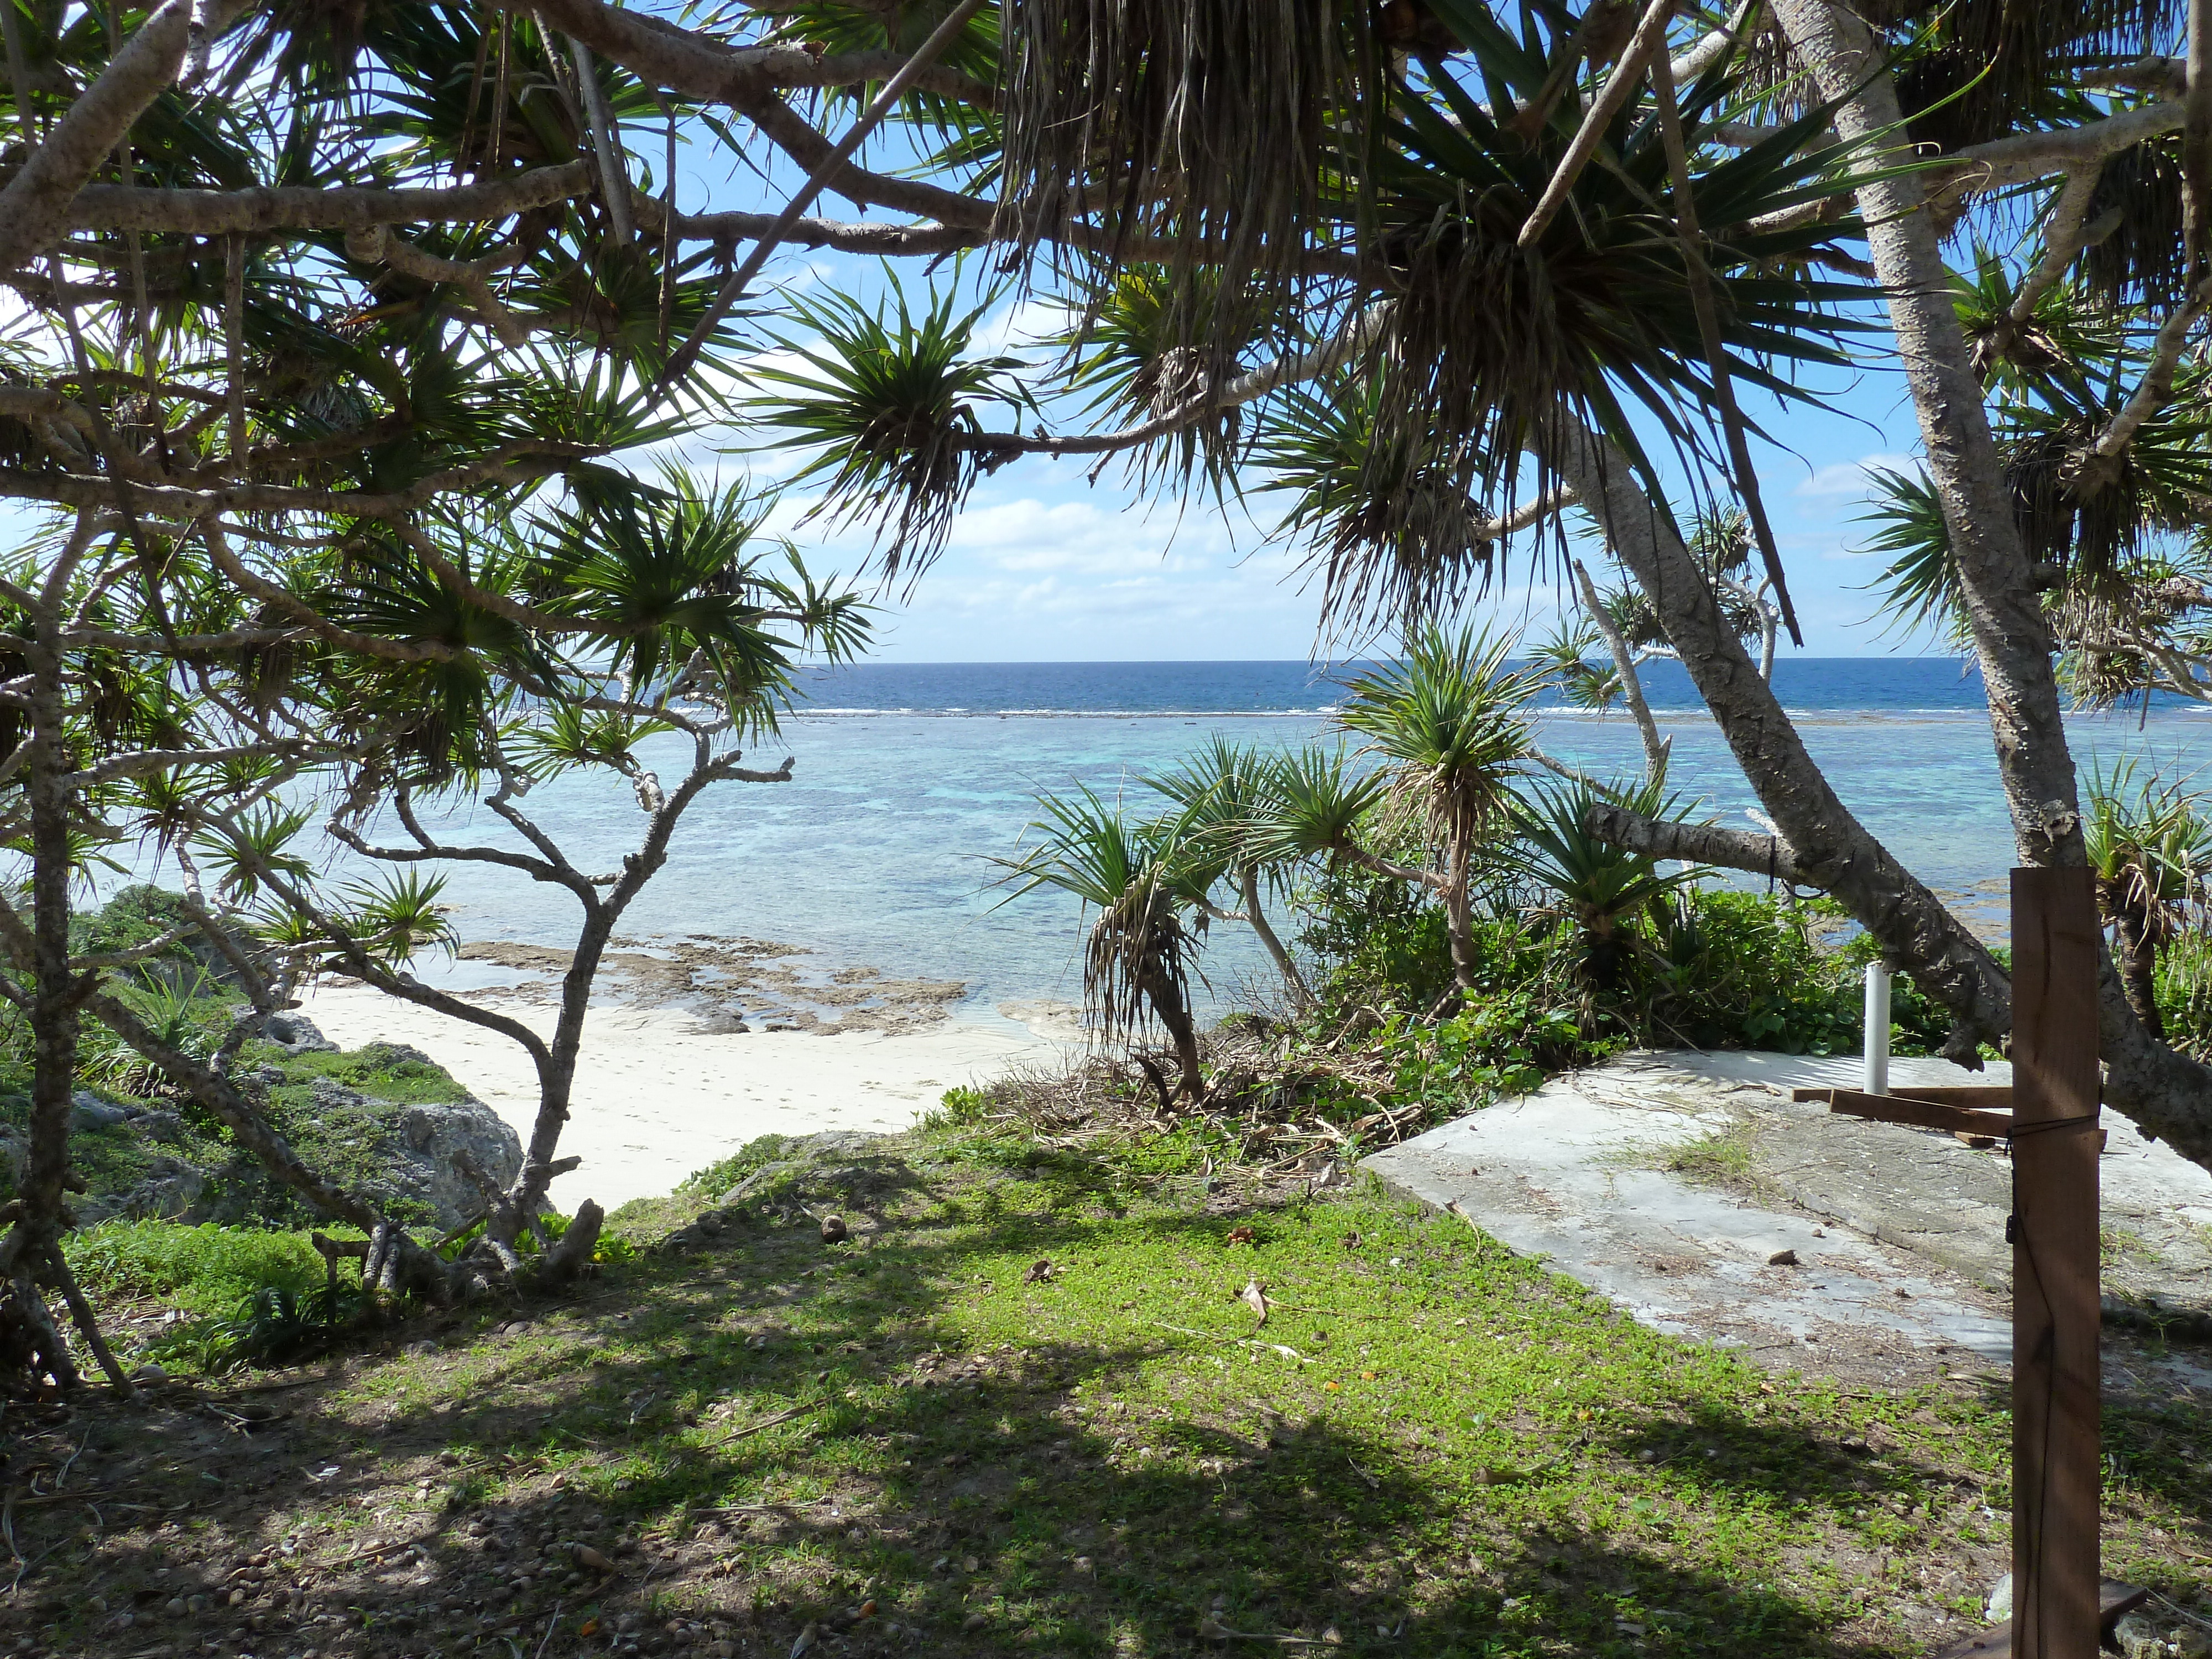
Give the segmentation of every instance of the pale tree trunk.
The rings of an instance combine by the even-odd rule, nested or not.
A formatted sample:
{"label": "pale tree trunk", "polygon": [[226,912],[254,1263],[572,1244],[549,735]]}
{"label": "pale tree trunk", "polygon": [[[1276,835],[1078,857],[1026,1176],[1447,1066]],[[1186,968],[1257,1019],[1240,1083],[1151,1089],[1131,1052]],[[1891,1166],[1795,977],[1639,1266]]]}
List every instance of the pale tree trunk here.
{"label": "pale tree trunk", "polygon": [[1313,996],[1296,963],[1262,909],[1261,899],[1261,873],[1257,866],[1246,866],[1241,872],[1241,895],[1245,921],[1260,939],[1285,981],[1297,1006],[1303,1010],[1312,1006]]}
{"label": "pale tree trunk", "polygon": [[1647,779],[1656,784],[1665,778],[1672,739],[1662,738],[1642,689],[1635,657],[1607,610],[1583,562],[1575,560],[1571,566],[1584,605],[1613,659],[1624,700],[1638,727],[1645,750]]}
{"label": "pale tree trunk", "polygon": [[[1656,856],[1719,863],[1796,881],[1832,893],[1954,1022],[1946,1055],[1973,1066],[1977,1042],[2002,1042],[2011,1032],[2011,985],[1983,945],[1854,817],[1813,758],[1741,641],[1726,624],[1714,592],[1675,531],[1638,485],[1626,458],[1564,413],[1541,441],[1544,457],[1594,514],[1620,559],[1651,600],[1660,622],[1780,835],[1778,839],[1698,826],[1656,823],[1607,805],[1593,809],[1593,829],[1609,839]],[[2146,1037],[2107,956],[2101,984],[2107,1101],[2151,1138],[2166,1138],[2181,1155],[2212,1168],[2212,1073]],[[2113,1007],[2118,1007],[2134,1045],[2115,1041]]]}
{"label": "pale tree trunk", "polygon": [[[2063,727],[2049,631],[2016,524],[1978,380],[1953,304],[1951,276],[1918,180],[1905,173],[1862,188],[1858,200],[1920,424],[1930,477],[1942,506],[1988,699],[1996,757],[2023,864],[2075,866],[2085,863],[2075,773]],[[2154,1039],[2136,1016],[2108,951],[2100,980],[2100,1023],[2107,1102],[2127,1114],[2148,1137],[2164,1137],[2196,1162],[2212,1164],[2212,1073]],[[1776,0],[1776,19],[1824,98],[1840,99],[1834,125],[1845,143],[1902,134],[1902,114],[1878,37],[1859,16],[1829,0]]]}
{"label": "pale tree trunk", "polygon": [[[1874,263],[1886,293],[1899,359],[1913,395],[1930,477],[1941,503],[1984,682],[1999,767],[2024,865],[2078,866],[2084,862],[2076,785],[2051,654],[2052,645],[1986,412],[1983,390],[1954,310],[1951,275],[1917,180],[1907,173],[1869,185],[1858,192]],[[1778,21],[1825,99],[1842,98],[1834,125],[1844,142],[1902,141],[1902,113],[1875,35],[1856,15],[1828,0],[1776,0]]]}

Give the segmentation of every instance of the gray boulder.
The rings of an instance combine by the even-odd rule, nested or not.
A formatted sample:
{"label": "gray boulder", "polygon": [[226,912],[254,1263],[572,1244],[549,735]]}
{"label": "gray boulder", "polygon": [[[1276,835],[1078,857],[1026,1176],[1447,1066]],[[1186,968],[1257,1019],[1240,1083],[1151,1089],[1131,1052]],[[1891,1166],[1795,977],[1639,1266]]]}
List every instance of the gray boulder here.
{"label": "gray boulder", "polygon": [[265,1039],[283,1048],[287,1054],[337,1053],[339,1045],[325,1037],[309,1018],[294,1010],[270,1015],[262,1032]]}
{"label": "gray boulder", "polygon": [[88,1090],[78,1090],[73,1095],[70,1123],[71,1129],[82,1130],[107,1127],[125,1122],[139,1115],[140,1109],[124,1106],[104,1101]]}
{"label": "gray boulder", "polygon": [[473,1098],[453,1104],[418,1105],[397,1109],[386,1147],[395,1183],[409,1194],[428,1203],[436,1213],[440,1227],[448,1230],[460,1225],[481,1208],[481,1194],[455,1169],[458,1155],[465,1153],[480,1170],[504,1188],[519,1176],[524,1155],[519,1135],[489,1107]]}

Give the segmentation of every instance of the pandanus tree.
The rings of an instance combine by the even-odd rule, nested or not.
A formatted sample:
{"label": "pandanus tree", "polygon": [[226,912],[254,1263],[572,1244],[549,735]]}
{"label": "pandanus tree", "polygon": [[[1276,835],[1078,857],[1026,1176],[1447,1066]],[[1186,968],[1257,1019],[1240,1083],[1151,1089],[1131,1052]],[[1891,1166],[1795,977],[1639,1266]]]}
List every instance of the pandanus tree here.
{"label": "pandanus tree", "polygon": [[1169,1036],[1180,1073],[1176,1095],[1194,1102],[1204,1097],[1206,1087],[1188,982],[1194,945],[1187,919],[1205,915],[1205,895],[1218,877],[1193,839],[1193,814],[1164,818],[1141,818],[1080,786],[1073,794],[1039,796],[1042,816],[1027,829],[1033,843],[1018,859],[1000,859],[1012,899],[1048,887],[1073,896],[1080,902],[1085,923],[1082,975],[1085,1001],[1097,1033],[1108,1042],[1133,1040],[1155,1023]]}
{"label": "pandanus tree", "polygon": [[1618,986],[1644,925],[1661,923],[1666,904],[1707,872],[1692,865],[1664,871],[1657,859],[1632,851],[1593,833],[1589,821],[1594,807],[1617,805],[1656,821],[1677,817],[1676,803],[1665,796],[1662,779],[1603,795],[1586,783],[1539,782],[1515,799],[1511,806],[1512,838],[1505,855],[1509,866],[1547,895],[1538,914],[1571,924],[1579,942],[1581,977],[1592,990],[1610,991]]}
{"label": "pandanus tree", "polygon": [[1387,837],[1404,840],[1426,855],[1419,865],[1396,864],[1364,848],[1352,854],[1359,861],[1412,879],[1435,893],[1444,912],[1455,981],[1464,996],[1478,986],[1472,909],[1474,877],[1482,847],[1510,817],[1513,780],[1528,769],[1534,748],[1528,705],[1540,685],[1537,673],[1509,666],[1515,638],[1431,626],[1408,641],[1402,659],[1352,680],[1336,719],[1349,732],[1364,740],[1361,752],[1374,762],[1382,787],[1377,803]]}
{"label": "pandanus tree", "polygon": [[2202,816],[2199,802],[2178,781],[2143,774],[2131,759],[2092,773],[2084,837],[2102,916],[2112,934],[2117,964],[2134,1012],[2153,1035],[2164,1038],[2165,1029],[2157,999],[2158,957],[2194,923],[2201,925],[2212,873],[2212,829]]}
{"label": "pandanus tree", "polygon": [[[1246,923],[1264,948],[1294,1003],[1302,1009],[1313,1002],[1310,989],[1267,914],[1266,902],[1286,896],[1299,858],[1278,858],[1258,829],[1270,816],[1282,764],[1277,757],[1216,734],[1178,769],[1143,781],[1182,809],[1186,855],[1194,877],[1205,879],[1204,912],[1210,921]],[[1227,886],[1236,908],[1222,908],[1210,897],[1216,886]]]}
{"label": "pandanus tree", "polygon": [[[447,1297],[515,1279],[525,1232],[547,1247],[531,1273],[554,1280],[589,1260],[599,1212],[587,1200],[556,1249],[543,1224],[550,1181],[576,1164],[556,1157],[592,983],[611,927],[663,862],[680,817],[704,789],[731,780],[781,781],[790,770],[748,769],[729,739],[770,732],[799,652],[842,656],[866,637],[857,599],[814,581],[781,544],[756,536],[763,502],[675,472],[656,482],[594,477],[536,514],[451,507],[407,524],[355,520],[312,559],[261,541],[234,551],[210,525],[186,548],[166,539],[160,583],[144,582],[125,535],[76,536],[88,558],[11,599],[27,630],[52,629],[58,691],[78,690],[94,665],[110,684],[100,702],[58,703],[55,740],[71,763],[51,776],[63,823],[77,839],[140,835],[182,880],[185,922],[145,946],[110,957],[68,956],[73,1013],[89,1015],[193,1097],[313,1209],[371,1235],[368,1278],[388,1289]],[[529,1052],[540,1077],[540,1109],[522,1170],[504,1186],[477,1170],[488,1223],[477,1259],[441,1262],[361,1192],[300,1159],[231,1062],[309,975],[341,971],[397,997],[511,1036]],[[416,954],[449,941],[435,878],[410,866],[501,866],[571,891],[585,914],[550,1042],[514,1018],[424,983],[406,970]],[[66,1141],[34,1098],[33,1160],[10,1206],[18,1243],[9,1315],[31,1333],[35,1375],[66,1379],[69,1358],[38,1293],[40,1279],[59,1285],[90,1339],[94,1328],[50,1241],[67,1222],[59,1188],[42,1193],[36,1153]],[[531,788],[562,771],[599,766],[621,774],[647,817],[641,842],[611,875],[581,868],[519,805]],[[247,1010],[213,1053],[192,1051],[131,994],[128,970],[187,932],[204,939],[227,964]],[[441,840],[435,811],[477,802],[513,830],[521,845],[488,846]],[[318,816],[330,837],[390,872],[330,876],[305,837]],[[40,778],[15,810],[30,822],[33,919],[57,890],[42,867]],[[684,773],[665,786],[640,749],[660,735],[690,745]],[[39,933],[10,908],[0,918],[20,960],[37,957]],[[404,833],[397,847],[368,838],[386,811]]]}
{"label": "pandanus tree", "polygon": [[[2207,696],[2186,436],[2197,410],[2212,190],[2205,6],[1904,0],[1869,15],[1814,0],[1729,9],[1548,0],[1508,13],[1466,0],[1370,6],[1337,0],[934,0],[893,11],[838,0],[704,15],[580,0],[253,8],[172,0],[87,14],[20,1],[1,9],[15,149],[0,192],[0,276],[27,310],[0,383],[0,494],[56,518],[12,583],[8,781],[35,879],[7,935],[12,979],[37,1037],[36,1147],[0,1266],[52,1258],[82,972],[67,960],[68,876],[86,792],[169,769],[231,801],[230,758],[316,766],[321,724],[257,696],[300,652],[350,662],[398,744],[436,737],[398,707],[462,711],[471,665],[501,651],[495,609],[424,638],[392,631],[385,588],[427,582],[461,603],[468,572],[412,541],[455,504],[496,514],[538,492],[589,494],[634,450],[732,390],[733,348],[792,338],[789,379],[743,388],[746,410],[817,462],[822,511],[865,517],[903,572],[924,570],[975,481],[1028,455],[1126,456],[1140,483],[1289,482],[1285,533],[1310,552],[1331,626],[1403,633],[1503,574],[1516,540],[1558,560],[1557,514],[1586,510],[1717,720],[1778,834],[1745,836],[1594,804],[1589,825],[1635,850],[1767,871],[1836,896],[1955,1022],[1948,1051],[1966,1060],[2009,1030],[2010,984],[1991,955],[1854,815],[1811,757],[1731,620],[1727,592],[1683,538],[1649,434],[1695,498],[1742,507],[1757,581],[1794,639],[1794,608],[1752,465],[1753,420],[1816,392],[1820,366],[1893,345],[1920,425],[1943,583],[1980,667],[2021,862],[2080,866],[2087,856],[2061,677],[2099,696],[2149,683]],[[902,261],[987,249],[969,269],[1066,302],[1071,349],[1058,358],[978,369],[962,297],[793,314],[767,268],[783,246]],[[2106,1102],[2193,1158],[2212,1162],[2212,1073],[2147,1031],[2115,970],[2100,991]],[[685,146],[729,147],[744,161],[701,204],[678,166]],[[1993,269],[1974,249],[2026,218],[2036,234]],[[2154,535],[2108,544],[2132,502],[2150,502]],[[365,525],[415,562],[356,556]]]}

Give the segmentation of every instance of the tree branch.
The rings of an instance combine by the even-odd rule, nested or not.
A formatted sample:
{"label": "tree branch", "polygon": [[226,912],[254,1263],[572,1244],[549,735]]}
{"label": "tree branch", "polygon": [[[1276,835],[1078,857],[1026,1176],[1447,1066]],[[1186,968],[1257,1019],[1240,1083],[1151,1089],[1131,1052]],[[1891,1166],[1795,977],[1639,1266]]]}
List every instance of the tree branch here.
{"label": "tree branch", "polygon": [[2088,216],[2102,169],[2085,167],[2069,171],[2045,223],[2045,249],[2035,269],[2025,278],[2005,319],[2014,330],[2027,326],[2044,296],[2057,285],[2087,240]]}
{"label": "tree branch", "polygon": [[69,226],[76,230],[162,232],[208,235],[322,229],[363,231],[386,225],[489,222],[590,193],[592,185],[589,165],[582,161],[534,169],[508,179],[443,189],[275,187],[230,191],[90,184],[79,191],[70,205]]}
{"label": "tree branch", "polygon": [[1780,836],[1761,836],[1718,826],[1650,818],[1617,805],[1596,804],[1584,812],[1584,829],[1599,839],[1641,855],[1739,870],[1798,885],[1826,891],[1826,884],[1813,872],[1800,865],[1794,849]]}
{"label": "tree branch", "polygon": [[1566,199],[1583,169],[1598,149],[1606,129],[1633,94],[1653,54],[1664,47],[1667,29],[1674,13],[1675,0],[1650,0],[1628,45],[1597,98],[1592,103],[1543,193],[1522,225],[1516,237],[1516,246],[1524,252],[1534,245]]}
{"label": "tree branch", "polygon": [[2142,380],[2089,449],[2080,465],[2082,474],[2110,476],[2115,472],[2128,445],[2142,425],[2169,401],[2190,330],[2212,301],[2212,277],[2197,285],[2161,325],[2153,341],[2150,362]]}
{"label": "tree branch", "polygon": [[742,296],[790,226],[800,217],[865,139],[897,105],[905,90],[924,67],[940,55],[981,8],[983,0],[960,0],[830,151],[812,167],[808,177],[714,296],[692,331],[670,358],[659,378],[655,398],[686,374],[715,328]]}
{"label": "tree branch", "polygon": [[[71,102],[66,113],[0,192],[0,270],[15,270],[52,248],[67,233],[70,204],[94,173],[106,163],[138,118],[175,79],[191,40],[195,0],[166,0],[112,58],[98,78]],[[210,22],[218,27],[231,9],[225,4]]]}

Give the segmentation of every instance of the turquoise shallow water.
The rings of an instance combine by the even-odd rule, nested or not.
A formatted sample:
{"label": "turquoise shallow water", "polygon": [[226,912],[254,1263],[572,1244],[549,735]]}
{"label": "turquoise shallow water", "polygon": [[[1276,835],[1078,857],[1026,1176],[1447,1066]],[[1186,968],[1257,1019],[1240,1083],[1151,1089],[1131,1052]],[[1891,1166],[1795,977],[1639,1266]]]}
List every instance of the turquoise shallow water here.
{"label": "turquoise shallow water", "polygon": [[[756,750],[757,759],[797,758],[792,783],[725,786],[691,809],[666,866],[630,913],[628,933],[742,935],[811,946],[830,960],[968,982],[963,1017],[995,1024],[994,1005],[1007,999],[1079,996],[1078,920],[1073,902],[1046,893],[1002,904],[988,856],[1014,852],[1036,789],[1083,781],[1109,795],[1143,772],[1166,768],[1216,730],[1255,744],[1291,744],[1325,734],[1324,694],[1294,713],[1188,711],[1188,684],[1178,684],[1168,714],[808,714],[788,720],[781,743]],[[1808,708],[1799,717],[1808,744],[1863,821],[1929,884],[1953,893],[2001,882],[2014,854],[1987,730],[1972,696],[1964,707]],[[565,943],[574,914],[565,896],[500,871],[459,872],[447,889],[465,937]],[[632,843],[642,823],[629,789],[616,780],[575,777],[535,791],[527,807],[583,864],[606,866]],[[2190,711],[2160,710],[2140,726],[2135,716],[2080,718],[2072,726],[2081,764],[2137,753],[2167,769],[2191,771],[2212,763],[2212,719]],[[1680,708],[1662,715],[1674,740],[1674,782],[1723,821],[1750,828],[1743,811],[1756,803],[1712,724],[1698,711]],[[1639,769],[1641,748],[1626,718],[1548,711],[1540,720],[1540,742],[1559,758],[1602,775]],[[1204,961],[1218,1002],[1261,963],[1243,928],[1218,928]],[[506,841],[504,825],[479,812],[473,825],[483,840]],[[1228,694],[1254,702],[1249,684],[1230,684]],[[673,770],[683,763],[673,746],[659,757]],[[1854,693],[1868,697],[1863,663]]]}

